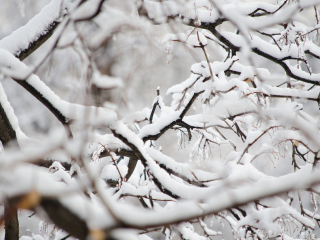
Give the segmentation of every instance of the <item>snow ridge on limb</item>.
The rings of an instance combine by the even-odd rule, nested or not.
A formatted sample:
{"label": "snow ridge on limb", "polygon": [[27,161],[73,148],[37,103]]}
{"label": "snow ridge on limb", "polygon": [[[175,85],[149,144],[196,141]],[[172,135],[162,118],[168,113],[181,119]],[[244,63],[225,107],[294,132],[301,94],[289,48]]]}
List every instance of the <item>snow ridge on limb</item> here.
{"label": "snow ridge on limb", "polygon": [[[17,80],[17,82],[29,89],[29,91],[53,113],[61,123],[65,125],[69,123],[70,120],[78,121],[86,116],[89,123],[96,125],[106,124],[110,121],[115,119],[116,115],[114,111],[102,108],[91,107],[87,107],[77,104],[70,103],[60,99],[53,91],[40,80],[38,76],[33,74],[25,80]],[[14,79],[19,77],[20,75],[29,70],[29,68],[23,63],[6,51],[4,50],[0,50],[0,54],[2,57],[2,61],[1,66],[8,62],[10,67],[4,66],[1,67],[1,71],[8,76]]]}
{"label": "snow ridge on limb", "polygon": [[17,119],[13,112],[13,110],[10,105],[11,104],[7,101],[7,97],[5,93],[1,84],[0,82],[0,126],[1,131],[0,135],[0,139],[3,145],[4,146],[11,141],[16,139],[16,130],[19,128]]}
{"label": "snow ridge on limb", "polygon": [[52,0],[47,6],[42,9],[42,11],[33,18],[24,26],[20,28],[15,31],[10,35],[4,38],[0,42],[0,48],[5,49],[15,56],[22,60],[23,60],[43,44],[46,40],[52,36],[53,32],[59,24],[60,22],[62,12],[68,9],[68,5],[65,5],[65,1],[57,0]]}

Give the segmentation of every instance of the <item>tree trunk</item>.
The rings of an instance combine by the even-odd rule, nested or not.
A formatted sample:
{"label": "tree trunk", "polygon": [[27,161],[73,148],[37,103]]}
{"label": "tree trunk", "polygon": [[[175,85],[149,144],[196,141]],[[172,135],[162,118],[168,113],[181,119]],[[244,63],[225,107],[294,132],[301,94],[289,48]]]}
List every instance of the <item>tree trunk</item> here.
{"label": "tree trunk", "polygon": [[[5,240],[18,240],[19,238],[19,229],[18,214],[16,206],[9,202],[7,202],[6,201],[4,211],[5,209]],[[3,108],[0,102],[0,142],[1,140],[3,146],[5,147],[10,141],[16,140],[16,134]]]}
{"label": "tree trunk", "polygon": [[10,202],[6,202],[8,203],[5,203],[5,240],[18,240],[19,238],[19,229],[18,214],[16,206],[13,206]]}

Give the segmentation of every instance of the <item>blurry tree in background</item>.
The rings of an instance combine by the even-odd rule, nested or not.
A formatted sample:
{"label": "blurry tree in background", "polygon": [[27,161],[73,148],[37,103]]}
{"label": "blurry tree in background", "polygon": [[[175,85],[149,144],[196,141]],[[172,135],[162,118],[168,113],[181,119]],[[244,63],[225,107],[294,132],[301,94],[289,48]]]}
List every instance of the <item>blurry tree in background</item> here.
{"label": "blurry tree in background", "polygon": [[0,153],[0,236],[4,239],[122,239],[204,239],[320,239],[320,195],[320,134],[319,130],[320,78],[320,32],[319,14],[320,0],[239,1],[235,0],[169,0],[165,1],[149,0],[91,0],[13,1],[5,0],[0,11],[0,136],[2,145]]}

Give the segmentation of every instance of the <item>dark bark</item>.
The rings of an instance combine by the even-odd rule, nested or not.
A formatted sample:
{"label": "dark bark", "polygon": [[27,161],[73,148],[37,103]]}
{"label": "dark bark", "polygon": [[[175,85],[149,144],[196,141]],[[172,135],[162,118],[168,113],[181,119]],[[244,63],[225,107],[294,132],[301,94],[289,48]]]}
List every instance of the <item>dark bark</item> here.
{"label": "dark bark", "polygon": [[[137,147],[133,143],[129,142],[127,138],[122,135],[118,133],[113,129],[111,129],[112,132],[115,137],[119,139],[124,143],[131,148],[135,155],[136,155],[137,159],[140,159],[142,164],[145,166],[143,167],[148,167],[147,161],[143,155]],[[154,183],[156,184],[160,191],[176,199],[180,198],[181,197],[173,193],[169,190],[162,186],[161,181],[157,178],[154,176],[152,176],[153,180]]]}
{"label": "dark bark", "polygon": [[[85,221],[80,218],[66,207],[61,204],[58,200],[54,199],[44,198],[40,203],[43,208],[53,223],[57,225],[60,228],[71,234],[73,236],[81,240],[83,240],[87,239],[87,238],[89,231],[88,227],[85,222]],[[86,209],[79,209],[79,211],[86,211]]]}
{"label": "dark bark", "polygon": [[[34,164],[42,167],[49,168],[50,168],[50,166],[56,161],[54,160],[49,160],[41,159],[39,160],[34,162]],[[70,171],[71,167],[71,164],[66,162],[60,162],[59,160],[59,163],[66,169],[64,170]]]}
{"label": "dark bark", "polygon": [[53,113],[56,117],[62,124],[67,126],[69,121],[69,119],[62,114],[58,109],[54,107],[52,103],[36,89],[26,81],[14,80],[24,88],[36,98]]}
{"label": "dark bark", "polygon": [[130,158],[128,166],[128,171],[126,177],[125,175],[126,181],[128,181],[135,169],[136,165],[138,161],[139,160],[135,157],[131,158]]}
{"label": "dark bark", "polygon": [[[18,215],[16,207],[11,205],[10,201],[6,203],[4,209],[5,213],[5,240],[18,240],[19,238],[19,228]],[[9,142],[16,140],[16,134],[9,120],[1,103],[0,101],[0,139],[4,147],[8,145]]]}
{"label": "dark bark", "polygon": [[43,35],[42,35],[37,39],[29,44],[28,48],[22,50],[14,55],[22,61],[28,57],[30,55],[36,50],[45,42],[51,37],[54,31],[59,24],[59,22],[57,21],[53,21],[48,27]]}
{"label": "dark bark", "polygon": [[200,182],[189,178],[175,171],[171,168],[165,165],[166,164],[161,164],[160,162],[160,164],[157,162],[161,168],[168,172],[168,173],[178,177],[182,179],[192,185],[200,187],[207,187],[206,185]]}
{"label": "dark bark", "polygon": [[3,146],[5,146],[11,141],[16,139],[16,134],[5,112],[5,111],[0,102],[0,141],[2,142]]}
{"label": "dark bark", "polygon": [[18,240],[19,238],[19,227],[18,214],[16,206],[14,205],[9,201],[5,203],[5,240]]}

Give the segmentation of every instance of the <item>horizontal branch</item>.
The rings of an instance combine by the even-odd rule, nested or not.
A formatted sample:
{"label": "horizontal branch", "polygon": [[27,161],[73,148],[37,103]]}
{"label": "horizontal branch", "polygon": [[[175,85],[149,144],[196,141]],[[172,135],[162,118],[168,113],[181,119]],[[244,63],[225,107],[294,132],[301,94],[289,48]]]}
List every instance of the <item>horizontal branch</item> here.
{"label": "horizontal branch", "polygon": [[[313,172],[311,164],[304,169],[305,177],[301,178],[301,172],[297,172],[274,179],[267,179],[237,190],[231,189],[225,189],[216,193],[211,191],[210,196],[214,195],[216,196],[207,201],[203,198],[201,203],[206,203],[200,206],[198,203],[183,203],[175,208],[168,211],[164,211],[160,213],[145,213],[141,212],[139,219],[138,219],[122,214],[125,224],[134,228],[149,228],[167,225],[176,224],[194,219],[199,218],[213,214],[217,214],[222,211],[227,209],[234,208],[259,200],[275,196],[300,189],[306,189],[320,183],[319,172],[317,171]],[[308,227],[312,228],[314,227],[310,220]]]}

